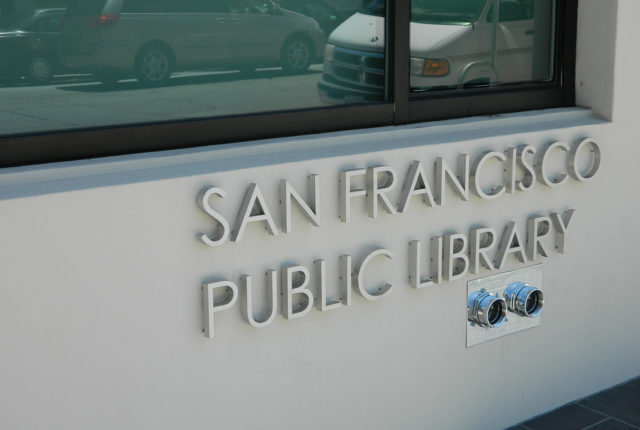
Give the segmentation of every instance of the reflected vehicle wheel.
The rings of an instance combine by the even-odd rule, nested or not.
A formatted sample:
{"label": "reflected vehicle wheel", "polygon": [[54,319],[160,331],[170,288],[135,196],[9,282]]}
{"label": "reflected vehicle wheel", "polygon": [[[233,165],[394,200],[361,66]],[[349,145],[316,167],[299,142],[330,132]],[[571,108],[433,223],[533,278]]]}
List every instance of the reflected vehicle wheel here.
{"label": "reflected vehicle wheel", "polygon": [[281,57],[281,65],[284,71],[291,73],[301,73],[307,71],[312,61],[312,48],[310,42],[301,38],[295,38],[287,40],[283,47]]}
{"label": "reflected vehicle wheel", "polygon": [[171,58],[167,49],[161,46],[149,46],[140,51],[137,57],[136,66],[136,76],[139,82],[145,85],[159,85],[165,83],[169,78],[171,74]]}
{"label": "reflected vehicle wheel", "polygon": [[52,77],[53,73],[53,67],[51,61],[47,58],[43,56],[37,56],[32,58],[29,62],[26,76],[28,80],[34,83],[45,83],[50,81]]}

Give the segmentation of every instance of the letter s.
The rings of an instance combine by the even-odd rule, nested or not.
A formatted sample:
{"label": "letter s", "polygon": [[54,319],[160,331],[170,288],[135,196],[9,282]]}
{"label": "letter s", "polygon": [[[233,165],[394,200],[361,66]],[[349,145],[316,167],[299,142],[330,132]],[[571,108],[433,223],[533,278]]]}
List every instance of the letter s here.
{"label": "letter s", "polygon": [[220,214],[211,208],[209,201],[211,196],[215,195],[223,198],[226,196],[226,192],[220,188],[212,187],[203,192],[199,201],[200,205],[205,212],[218,222],[221,228],[221,233],[217,235],[217,238],[211,239],[205,234],[200,234],[200,240],[205,244],[212,247],[224,244],[228,240],[230,229],[227,220]]}

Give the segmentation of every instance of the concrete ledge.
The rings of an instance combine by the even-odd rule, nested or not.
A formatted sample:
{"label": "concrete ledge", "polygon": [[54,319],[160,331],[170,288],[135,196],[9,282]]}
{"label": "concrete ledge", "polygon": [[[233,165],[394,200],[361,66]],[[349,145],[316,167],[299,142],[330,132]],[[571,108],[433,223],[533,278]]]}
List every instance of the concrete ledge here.
{"label": "concrete ledge", "polygon": [[220,145],[200,148],[131,155],[6,169],[0,170],[0,200],[10,199],[76,190],[176,178],[269,165],[279,165],[307,160],[322,159],[429,145],[481,140],[501,136],[609,124],[589,110],[581,108],[557,108],[546,110],[414,124],[402,126],[349,131]]}

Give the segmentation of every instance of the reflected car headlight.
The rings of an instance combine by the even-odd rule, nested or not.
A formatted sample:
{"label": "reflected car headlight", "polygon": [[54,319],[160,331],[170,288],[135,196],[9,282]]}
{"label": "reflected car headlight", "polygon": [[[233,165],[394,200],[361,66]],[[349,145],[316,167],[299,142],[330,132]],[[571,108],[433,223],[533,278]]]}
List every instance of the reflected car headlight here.
{"label": "reflected car headlight", "polygon": [[324,52],[324,61],[327,62],[332,62],[333,60],[333,54],[335,46],[335,45],[328,43],[325,45]]}
{"label": "reflected car headlight", "polygon": [[411,58],[411,75],[434,77],[441,77],[449,74],[449,62],[443,58],[433,59],[415,58]]}

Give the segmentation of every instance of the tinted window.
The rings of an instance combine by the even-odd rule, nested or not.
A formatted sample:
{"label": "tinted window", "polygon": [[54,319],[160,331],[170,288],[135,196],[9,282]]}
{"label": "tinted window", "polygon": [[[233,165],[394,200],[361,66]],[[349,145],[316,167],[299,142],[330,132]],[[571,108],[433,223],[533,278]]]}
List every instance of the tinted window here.
{"label": "tinted window", "polygon": [[87,16],[97,15],[101,13],[105,5],[107,0],[70,0],[67,10],[68,14],[72,15]]}
{"label": "tinted window", "polygon": [[[537,0],[531,3],[520,0],[412,0],[412,22],[410,46],[411,56],[411,86],[414,91],[433,91],[454,89],[463,90],[472,87],[496,87],[504,85],[553,81],[553,30],[554,0]],[[493,13],[495,5],[499,5],[499,25],[493,25]]]}
{"label": "tinted window", "polygon": [[360,12],[365,14],[377,16],[384,16],[385,10],[385,0],[373,0],[367,4]]}
{"label": "tinted window", "polygon": [[305,14],[304,13],[306,12],[304,6],[301,2],[293,0],[286,0],[279,2],[279,3],[282,8],[301,13]]}
{"label": "tinted window", "polygon": [[168,0],[167,8],[169,12],[180,13],[213,13],[228,12],[229,9],[224,0]]}
{"label": "tinted window", "polygon": [[[502,22],[511,21],[515,21],[531,19],[534,17],[534,5],[531,1],[509,0],[500,0],[500,6],[499,21]],[[487,15],[487,22],[493,22],[493,7],[492,5]]]}
{"label": "tinted window", "polygon": [[47,14],[41,16],[37,18],[36,23],[34,27],[34,31],[43,32],[61,32],[61,27],[62,15],[57,15]]}
{"label": "tinted window", "polygon": [[125,0],[122,9],[122,13],[161,13],[165,11],[165,2],[161,0]]}
{"label": "tinted window", "polygon": [[260,0],[231,0],[230,3],[231,13],[237,13],[252,14],[267,13],[270,11],[271,5],[269,2]]}
{"label": "tinted window", "polygon": [[3,26],[2,30],[14,30],[25,29],[25,26],[29,26],[28,25],[33,16],[34,12],[32,11],[27,11],[13,15],[6,20],[7,24]]}
{"label": "tinted window", "polygon": [[306,2],[305,4],[307,9],[309,13],[312,17],[319,17],[326,16],[336,13],[326,5],[320,2]]}
{"label": "tinted window", "polygon": [[[341,103],[323,99],[318,90],[318,83],[322,75],[326,35],[315,21],[305,16],[280,9],[270,0],[234,0],[236,13],[232,14],[227,0],[72,0],[64,22],[61,40],[54,53],[59,53],[60,65],[48,76],[34,76],[31,70],[16,63],[12,70],[0,66],[0,99],[12,110],[0,122],[0,135],[105,126],[151,123],[165,121],[216,117],[323,107]],[[375,73],[370,71],[384,51],[381,47],[367,66],[369,80],[383,76],[384,62]],[[28,87],[37,82],[41,86],[35,90],[42,95],[42,100],[57,100],[44,106],[29,95]],[[368,100],[351,100],[351,103],[367,104]],[[34,103],[25,106],[25,97]],[[385,83],[379,78],[381,88]]]}
{"label": "tinted window", "polygon": [[[487,21],[488,8],[500,0],[424,0],[404,1],[370,0],[359,13],[350,13],[363,5],[363,0],[283,0],[288,7],[317,5],[314,10],[324,13],[334,9],[338,17],[328,24],[278,7],[270,0],[66,0],[69,6],[61,38],[55,37],[50,51],[52,63],[29,68],[14,55],[6,55],[0,63],[0,95],[4,112],[0,119],[0,165],[116,154],[334,130],[523,110],[572,104],[576,0],[501,0],[500,26]],[[57,27],[57,18],[37,22],[44,29]],[[30,12],[15,18],[20,23],[36,22]],[[392,5],[394,22],[387,23],[386,4]],[[146,16],[143,12],[164,12],[183,12],[178,14]],[[404,19],[411,16],[414,21],[410,27]],[[229,1],[237,13],[230,13]]]}
{"label": "tinted window", "polygon": [[411,15],[413,22],[472,22],[476,20],[481,12],[487,0],[412,0]]}

